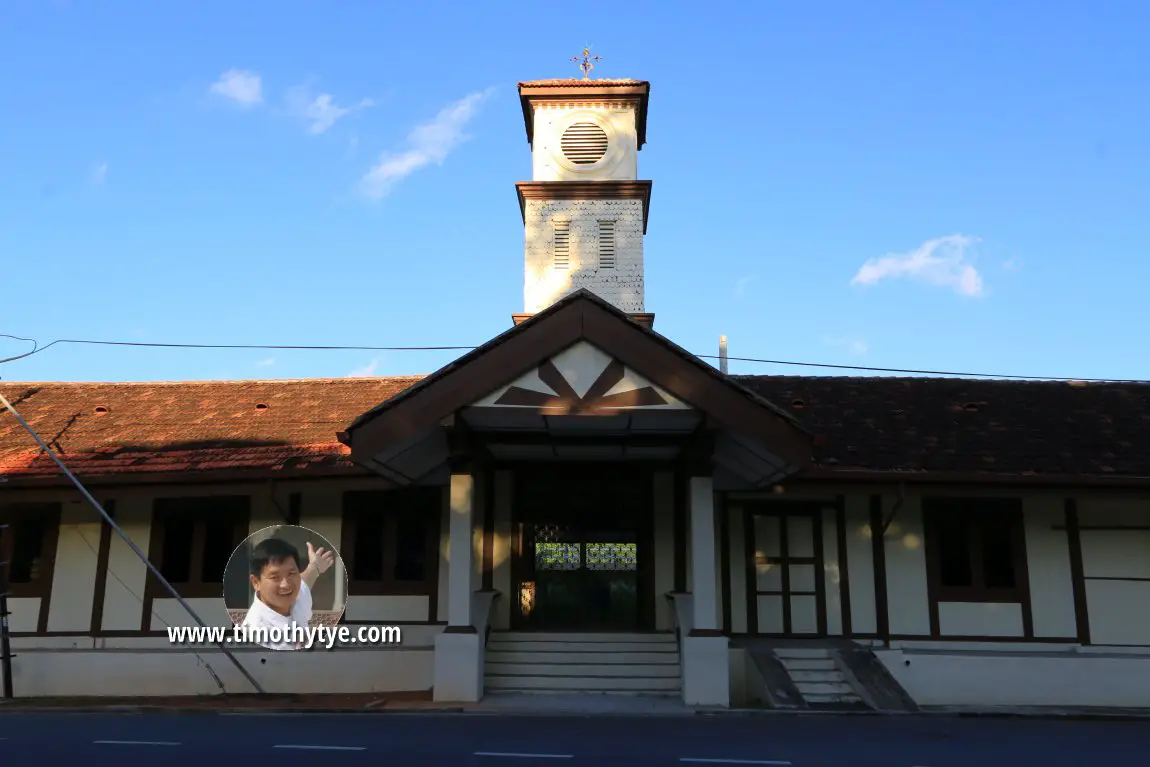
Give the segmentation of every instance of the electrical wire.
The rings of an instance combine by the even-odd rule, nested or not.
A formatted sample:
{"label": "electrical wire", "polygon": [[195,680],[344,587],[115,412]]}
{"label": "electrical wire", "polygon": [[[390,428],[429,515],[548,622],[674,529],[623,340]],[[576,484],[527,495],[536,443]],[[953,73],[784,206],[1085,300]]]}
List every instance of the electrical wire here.
{"label": "electrical wire", "polygon": [[[85,339],[57,339],[41,347],[34,339],[0,333],[2,337],[33,343],[35,347],[29,352],[0,360],[0,364],[26,358],[46,350],[57,344],[67,344],[151,348],[235,350],[368,351],[471,351],[479,347],[460,345],[432,346],[301,345],[225,344],[140,342]],[[726,360],[749,363],[845,370],[875,373],[894,373],[906,375],[1060,382],[1105,383],[1150,383],[1148,379],[1130,379],[1040,376],[976,372],[966,372],[905,368],[895,368],[729,356]],[[716,360],[723,359],[720,355],[698,354],[698,358]]]}

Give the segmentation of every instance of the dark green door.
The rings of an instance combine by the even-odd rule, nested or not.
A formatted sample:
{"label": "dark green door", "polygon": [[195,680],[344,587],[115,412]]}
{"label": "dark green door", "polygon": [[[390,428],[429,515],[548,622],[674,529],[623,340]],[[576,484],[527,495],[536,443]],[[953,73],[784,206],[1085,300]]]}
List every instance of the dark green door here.
{"label": "dark green door", "polygon": [[533,630],[600,631],[632,631],[644,628],[646,611],[645,565],[650,554],[646,546],[649,511],[649,474],[640,471],[638,476],[622,477],[610,472],[573,483],[555,475],[540,473],[519,479],[516,561],[512,567],[518,589],[515,613],[517,628]]}

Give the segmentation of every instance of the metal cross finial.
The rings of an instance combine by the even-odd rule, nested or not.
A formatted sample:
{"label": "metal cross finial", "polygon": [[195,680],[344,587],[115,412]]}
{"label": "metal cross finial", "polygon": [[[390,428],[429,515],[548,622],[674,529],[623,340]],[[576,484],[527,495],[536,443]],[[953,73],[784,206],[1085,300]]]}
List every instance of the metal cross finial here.
{"label": "metal cross finial", "polygon": [[583,73],[583,80],[591,80],[590,74],[594,67],[594,63],[603,59],[599,55],[590,56],[590,46],[585,46],[583,50],[582,57],[578,56],[572,57],[571,61],[578,64],[580,69]]}

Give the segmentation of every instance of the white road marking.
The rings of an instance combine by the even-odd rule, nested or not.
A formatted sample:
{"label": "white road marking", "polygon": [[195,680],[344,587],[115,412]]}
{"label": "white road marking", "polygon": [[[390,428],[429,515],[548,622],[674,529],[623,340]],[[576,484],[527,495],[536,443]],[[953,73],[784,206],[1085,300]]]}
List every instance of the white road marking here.
{"label": "white road marking", "polygon": [[176,746],[183,745],[179,742],[144,741],[122,740],[98,740],[92,742],[96,744],[123,745],[137,745],[160,746]]}
{"label": "white road marking", "polygon": [[568,754],[549,754],[527,753],[497,752],[474,752],[474,756],[491,757],[520,758],[573,758],[574,755]]}
{"label": "white road marking", "polygon": [[366,750],[366,747],[356,746],[320,745],[290,744],[281,744],[273,746],[273,748],[280,749],[311,750],[359,751]]}
{"label": "white road marking", "polygon": [[683,757],[678,760],[684,763],[711,764],[730,764],[753,765],[770,765],[786,767],[793,763],[789,761],[773,760],[724,759],[726,758],[691,758]]}

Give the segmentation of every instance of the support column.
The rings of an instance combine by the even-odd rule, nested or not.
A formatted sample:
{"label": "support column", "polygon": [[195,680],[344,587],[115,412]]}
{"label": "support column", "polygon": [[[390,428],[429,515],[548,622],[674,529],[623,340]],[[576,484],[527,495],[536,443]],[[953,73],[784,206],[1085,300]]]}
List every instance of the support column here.
{"label": "support column", "polygon": [[683,685],[684,702],[690,705],[730,707],[730,665],[728,641],[718,626],[718,593],[716,573],[717,565],[713,481],[711,476],[691,476],[688,485],[688,514],[691,536],[691,558],[692,628],[682,641]]}
{"label": "support column", "polygon": [[[691,529],[691,591],[693,595],[693,635],[714,635],[717,631],[718,595],[716,572],[715,524],[713,482],[711,477],[692,477],[689,482],[689,518]],[[710,632],[702,634],[695,632]]]}
{"label": "support column", "polygon": [[473,522],[475,501],[475,481],[471,472],[453,471],[450,480],[449,498],[448,561],[448,626],[436,639],[435,648],[433,700],[443,702],[476,702],[482,698],[482,641],[472,621]]}

